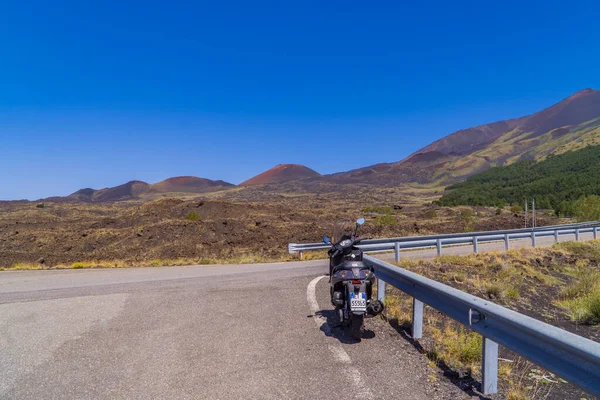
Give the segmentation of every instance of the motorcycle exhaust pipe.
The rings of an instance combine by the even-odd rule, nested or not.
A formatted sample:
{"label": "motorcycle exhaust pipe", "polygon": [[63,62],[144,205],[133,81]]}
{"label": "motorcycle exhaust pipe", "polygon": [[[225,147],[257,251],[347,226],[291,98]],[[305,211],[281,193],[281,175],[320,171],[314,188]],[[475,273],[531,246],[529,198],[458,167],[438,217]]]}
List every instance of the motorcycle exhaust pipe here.
{"label": "motorcycle exhaust pipe", "polygon": [[343,306],[344,302],[344,297],[342,292],[336,291],[333,294],[333,303],[338,306]]}
{"label": "motorcycle exhaust pipe", "polygon": [[384,305],[381,301],[377,300],[370,302],[368,312],[373,315],[378,315],[382,313],[384,309]]}

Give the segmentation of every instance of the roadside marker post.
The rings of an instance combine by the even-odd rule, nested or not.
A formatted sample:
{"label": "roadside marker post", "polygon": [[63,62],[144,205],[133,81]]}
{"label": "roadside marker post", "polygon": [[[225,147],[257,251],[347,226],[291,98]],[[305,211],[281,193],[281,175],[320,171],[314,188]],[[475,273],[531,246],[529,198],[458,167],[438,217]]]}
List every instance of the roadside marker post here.
{"label": "roadside marker post", "polygon": [[478,238],[475,236],[473,239],[473,250],[475,254],[478,254]]}
{"label": "roadside marker post", "polygon": [[412,339],[421,339],[423,330],[423,316],[424,304],[420,301],[413,297],[412,320]]}
{"label": "roadside marker post", "polygon": [[484,337],[482,355],[482,390],[485,395],[497,393],[498,387],[498,344],[490,339]]}
{"label": "roadside marker post", "polygon": [[437,256],[441,256],[442,254],[442,246],[441,239],[437,239]]}
{"label": "roadside marker post", "polygon": [[382,303],[385,305],[385,295],[386,283],[381,278],[377,278],[377,299]]}
{"label": "roadside marker post", "polygon": [[505,234],[505,239],[504,237],[505,245],[505,251],[509,251],[510,249],[510,242],[509,235],[507,234]]}
{"label": "roadside marker post", "polygon": [[399,242],[395,242],[394,244],[395,254],[395,262],[400,262],[400,244]]}

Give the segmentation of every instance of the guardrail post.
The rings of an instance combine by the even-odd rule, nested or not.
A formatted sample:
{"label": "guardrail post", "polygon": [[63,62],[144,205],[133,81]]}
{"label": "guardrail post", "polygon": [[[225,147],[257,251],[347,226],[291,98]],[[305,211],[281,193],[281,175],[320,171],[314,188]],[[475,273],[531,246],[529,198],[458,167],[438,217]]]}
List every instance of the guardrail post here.
{"label": "guardrail post", "polygon": [[577,229],[575,231],[575,237],[576,241],[579,241],[580,239],[580,231],[581,230]]}
{"label": "guardrail post", "polygon": [[378,278],[377,279],[377,299],[384,304],[385,304],[385,295],[386,283],[382,279]]}
{"label": "guardrail post", "polygon": [[301,251],[297,252],[299,253],[299,259],[302,260],[303,260],[303,251]]}
{"label": "guardrail post", "polygon": [[532,231],[531,235],[532,243],[532,247],[536,248],[536,240],[535,231]]}
{"label": "guardrail post", "polygon": [[559,233],[557,229],[556,231],[555,229],[554,234],[555,243],[558,243],[559,239]]}
{"label": "guardrail post", "polygon": [[598,228],[596,227],[594,227],[593,230],[593,238],[596,239],[597,239]]}
{"label": "guardrail post", "polygon": [[473,249],[474,253],[478,254],[478,239],[475,235],[473,238]]}
{"label": "guardrail post", "polygon": [[498,379],[498,344],[490,339],[484,337],[482,359],[482,390],[485,395],[497,393]]}
{"label": "guardrail post", "polygon": [[442,246],[441,239],[437,239],[437,256],[441,256],[442,254]]}
{"label": "guardrail post", "polygon": [[423,314],[424,304],[420,301],[413,297],[412,321],[412,339],[418,339],[422,338],[423,324]]}
{"label": "guardrail post", "polygon": [[509,234],[505,234],[505,239],[504,237],[505,245],[505,251],[511,250],[510,249],[510,241]]}
{"label": "guardrail post", "polygon": [[399,242],[395,242],[394,244],[395,254],[395,262],[400,262],[400,244]]}

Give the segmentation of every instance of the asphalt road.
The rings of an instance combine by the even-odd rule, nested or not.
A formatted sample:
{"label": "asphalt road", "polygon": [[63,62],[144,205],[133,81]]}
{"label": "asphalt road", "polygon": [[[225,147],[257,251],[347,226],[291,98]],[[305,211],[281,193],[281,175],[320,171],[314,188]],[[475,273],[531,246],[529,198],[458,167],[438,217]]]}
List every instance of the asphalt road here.
{"label": "asphalt road", "polygon": [[[328,268],[324,260],[290,263],[88,270],[10,271],[0,272],[0,399],[149,399],[175,398],[188,399],[386,399],[458,399],[470,397],[443,378],[429,379],[440,372],[430,368],[425,359],[404,337],[381,319],[368,319],[366,338],[360,343],[353,342],[335,325],[328,297],[327,279],[322,279]],[[444,248],[445,255],[471,252],[469,247]],[[435,251],[406,252],[405,257],[431,257]],[[481,251],[501,246],[480,244]]]}
{"label": "asphalt road", "polygon": [[150,399],[168,398],[195,399],[351,399],[396,399],[465,398],[465,394],[443,379],[430,384],[427,378],[435,373],[412,345],[384,321],[372,318],[367,321],[368,337],[359,343],[353,342],[331,323],[331,307],[328,303],[327,279],[321,279],[328,268],[323,261],[235,266],[197,266],[123,269],[1,272],[0,277],[0,399]]}

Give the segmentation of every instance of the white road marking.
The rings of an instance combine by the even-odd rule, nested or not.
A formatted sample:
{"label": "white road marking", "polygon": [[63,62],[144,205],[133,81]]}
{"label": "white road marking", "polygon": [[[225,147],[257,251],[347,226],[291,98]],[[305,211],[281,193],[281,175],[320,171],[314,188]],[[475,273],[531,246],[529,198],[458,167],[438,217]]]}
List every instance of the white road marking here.
{"label": "white road marking", "polygon": [[[337,361],[347,365],[345,367],[345,376],[348,376],[358,392],[356,397],[363,399],[375,399],[372,393],[366,385],[365,381],[360,371],[356,368],[350,365],[352,361],[350,357],[344,349],[338,344],[331,343],[328,347],[333,354]],[[331,333],[331,329],[326,320],[320,313],[320,309],[316,297],[316,284],[326,276],[319,276],[310,282],[307,288],[307,298],[313,318],[318,328],[322,330],[327,334]]]}
{"label": "white road marking", "polygon": [[307,288],[307,298],[311,311],[314,320],[319,328],[325,330],[328,334],[330,331],[330,329],[325,318],[319,314],[320,310],[316,297],[316,286],[319,281],[326,276],[319,276],[310,282]]}
{"label": "white road marking", "polygon": [[329,345],[330,350],[338,361],[346,364],[350,364],[351,360],[348,354],[341,348],[339,346]]}

